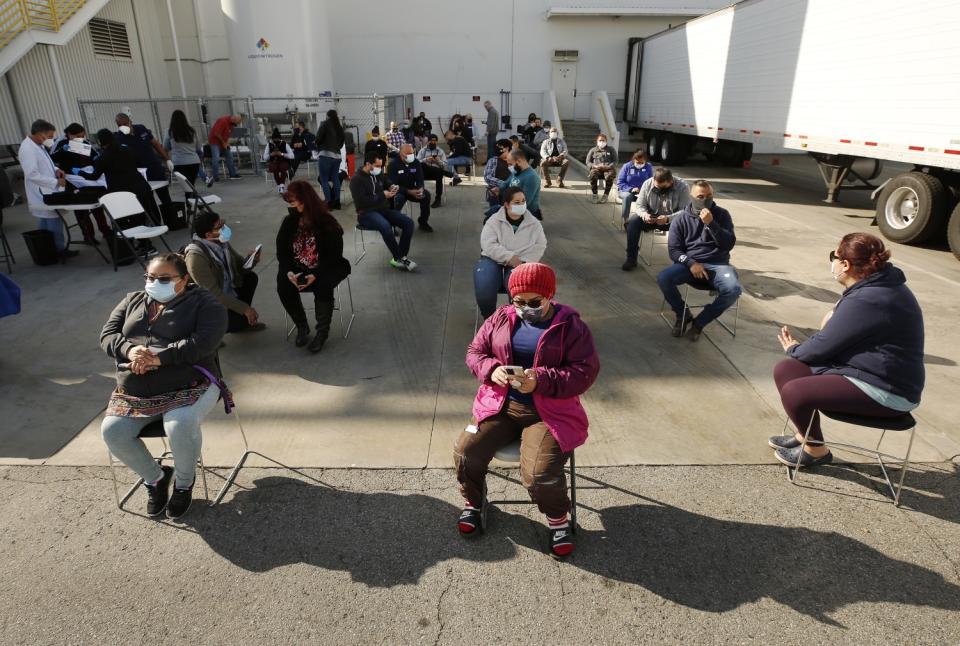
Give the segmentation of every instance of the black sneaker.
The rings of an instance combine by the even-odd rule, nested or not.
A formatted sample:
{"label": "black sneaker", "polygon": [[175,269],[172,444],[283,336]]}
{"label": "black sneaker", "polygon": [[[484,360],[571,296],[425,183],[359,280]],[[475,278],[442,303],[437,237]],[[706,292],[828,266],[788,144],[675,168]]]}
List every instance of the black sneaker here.
{"label": "black sneaker", "polygon": [[440,208],[442,205],[440,199],[435,199],[431,204],[431,208],[436,209],[436,208]]}
{"label": "black sneaker", "polygon": [[308,350],[312,353],[319,353],[324,346],[327,339],[327,334],[318,331],[310,342],[308,346]]}
{"label": "black sneaker", "polygon": [[693,322],[693,317],[689,309],[684,317],[677,316],[671,332],[673,337],[682,337]]}
{"label": "black sneaker", "polygon": [[450,185],[455,186],[462,182],[462,180],[459,176],[455,176],[452,181]]}
{"label": "black sneaker", "polygon": [[174,487],[173,493],[170,497],[167,507],[167,517],[173,519],[181,518],[188,510],[191,505],[193,484],[188,487],[184,488]]}
{"label": "black sneaker", "polygon": [[167,466],[162,466],[161,469],[163,474],[159,482],[155,485],[144,484],[148,493],[147,516],[154,517],[160,515],[168,505],[170,484],[173,478],[174,472],[174,468]]}
{"label": "black sneaker", "polygon": [[570,527],[566,527],[551,530],[550,541],[550,553],[553,558],[559,560],[564,560],[573,553],[575,545],[572,533]]}
{"label": "black sneaker", "polygon": [[690,342],[696,342],[698,341],[703,330],[694,322],[691,327],[689,334]]}
{"label": "black sneaker", "polygon": [[426,222],[420,222],[419,225],[419,230],[425,233],[431,233],[435,230]]}
{"label": "black sneaker", "polygon": [[213,177],[208,177],[205,183],[208,188],[212,187],[215,180]]}
{"label": "black sneaker", "polygon": [[636,259],[628,259],[622,264],[621,269],[624,271],[631,271],[636,268],[638,264]]}
{"label": "black sneaker", "polygon": [[468,538],[472,538],[477,536],[482,533],[481,516],[481,510],[470,508],[464,508],[458,519],[458,530],[461,536]]}
{"label": "black sneaker", "polygon": [[309,342],[310,328],[305,326],[306,327],[297,327],[297,334],[295,340],[295,347],[301,347],[305,346]]}

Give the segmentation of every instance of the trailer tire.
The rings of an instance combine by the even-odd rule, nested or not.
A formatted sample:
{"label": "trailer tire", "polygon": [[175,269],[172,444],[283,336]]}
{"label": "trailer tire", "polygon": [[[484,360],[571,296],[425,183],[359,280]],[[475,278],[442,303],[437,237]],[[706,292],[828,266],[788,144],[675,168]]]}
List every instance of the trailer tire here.
{"label": "trailer tire", "polygon": [[660,161],[660,150],[663,134],[659,131],[650,131],[647,136],[647,159],[653,161]]}
{"label": "trailer tire", "polygon": [[661,140],[660,147],[660,161],[669,165],[680,165],[686,160],[687,154],[685,137],[671,133],[665,133]]}
{"label": "trailer tire", "polygon": [[884,188],[877,201],[875,213],[878,226],[883,236],[892,241],[905,244],[924,242],[944,229],[945,224],[948,194],[942,182],[937,178],[925,173],[914,171],[899,175],[890,180]]}
{"label": "trailer tire", "polygon": [[958,203],[953,210],[947,225],[947,238],[950,249],[956,258],[960,261],[960,203]]}

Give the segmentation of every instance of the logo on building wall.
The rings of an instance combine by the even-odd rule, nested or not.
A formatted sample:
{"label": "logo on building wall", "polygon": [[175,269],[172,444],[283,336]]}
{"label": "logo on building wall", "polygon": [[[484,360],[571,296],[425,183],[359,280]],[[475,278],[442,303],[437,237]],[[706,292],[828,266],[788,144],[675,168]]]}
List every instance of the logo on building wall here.
{"label": "logo on building wall", "polygon": [[281,53],[272,52],[267,53],[267,51],[271,46],[268,40],[262,37],[256,42],[255,46],[258,51],[255,53],[248,54],[248,59],[281,59],[285,56]]}

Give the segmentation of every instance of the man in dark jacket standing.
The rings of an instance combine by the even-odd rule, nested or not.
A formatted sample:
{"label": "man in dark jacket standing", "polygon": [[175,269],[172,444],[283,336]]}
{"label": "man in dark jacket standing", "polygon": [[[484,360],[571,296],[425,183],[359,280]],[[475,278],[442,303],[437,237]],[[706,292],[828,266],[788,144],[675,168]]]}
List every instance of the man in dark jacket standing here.
{"label": "man in dark jacket standing", "polygon": [[289,171],[289,177],[292,181],[300,164],[310,159],[312,150],[314,145],[314,135],[307,128],[305,122],[299,120],[292,131],[290,142],[290,147],[293,149],[294,157],[290,164]]}
{"label": "man in dark jacket standing", "polygon": [[[669,253],[674,264],[660,272],[657,278],[660,289],[676,315],[672,334],[676,337],[683,336],[687,327],[691,326],[690,341],[697,341],[704,327],[718,317],[736,301],[742,291],[736,269],[729,264],[730,252],[737,241],[730,213],[714,203],[711,184],[704,180],[698,180],[692,185],[690,205],[671,221],[668,242]],[[677,286],[694,282],[710,285],[717,293],[716,300],[704,307],[701,313],[694,319],[684,303]]]}
{"label": "man in dark jacket standing", "polygon": [[413,146],[409,143],[401,145],[399,159],[390,165],[388,169],[388,176],[391,184],[399,186],[400,190],[394,199],[395,209],[402,211],[406,201],[418,202],[420,206],[419,229],[427,233],[434,231],[428,222],[430,215],[430,202],[431,196],[424,186],[425,180],[422,165],[415,155]]}
{"label": "man in dark jacket standing", "polygon": [[[378,231],[392,254],[390,265],[403,271],[413,271],[417,265],[407,257],[414,230],[414,222],[403,213],[390,208],[388,200],[394,198],[400,190],[399,185],[393,185],[385,189],[380,179],[385,161],[374,151],[366,152],[363,167],[356,172],[350,182],[350,189],[358,216],[358,223],[362,229]],[[394,236],[393,227],[398,227],[402,230],[399,240]]]}

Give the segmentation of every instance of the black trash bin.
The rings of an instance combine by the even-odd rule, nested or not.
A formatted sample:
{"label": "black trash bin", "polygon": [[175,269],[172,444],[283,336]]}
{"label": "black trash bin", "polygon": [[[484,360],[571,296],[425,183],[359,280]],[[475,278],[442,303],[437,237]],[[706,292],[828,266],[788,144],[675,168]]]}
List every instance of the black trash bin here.
{"label": "black trash bin", "polygon": [[60,261],[59,255],[55,243],[53,233],[47,230],[33,230],[22,233],[23,238],[34,263],[40,266],[53,265]]}

